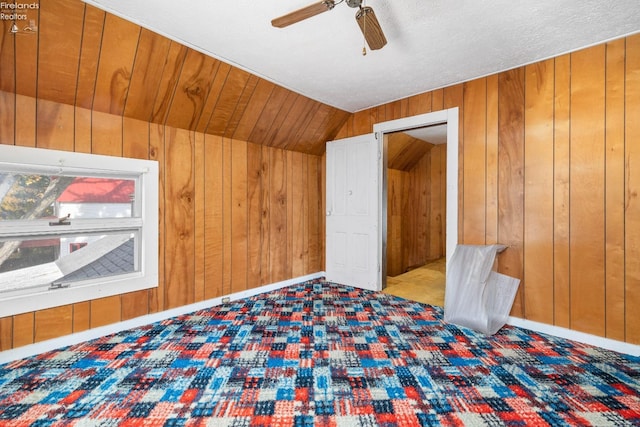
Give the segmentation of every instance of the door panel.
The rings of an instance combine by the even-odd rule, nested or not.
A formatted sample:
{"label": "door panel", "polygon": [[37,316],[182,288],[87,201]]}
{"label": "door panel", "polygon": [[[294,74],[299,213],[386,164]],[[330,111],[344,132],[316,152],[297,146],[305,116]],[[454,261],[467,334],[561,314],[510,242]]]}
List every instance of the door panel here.
{"label": "door panel", "polygon": [[373,290],[380,290],[379,253],[379,205],[378,192],[379,178],[378,174],[379,168],[378,144],[373,134],[327,142],[327,170],[326,265],[327,280]]}

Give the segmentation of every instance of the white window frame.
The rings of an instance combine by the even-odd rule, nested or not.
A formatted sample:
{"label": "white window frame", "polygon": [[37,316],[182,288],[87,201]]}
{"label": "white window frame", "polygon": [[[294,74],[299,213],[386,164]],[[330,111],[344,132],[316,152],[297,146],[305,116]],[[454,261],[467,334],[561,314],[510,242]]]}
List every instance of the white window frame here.
{"label": "white window frame", "polygon": [[[121,219],[82,219],[64,227],[64,232],[88,232],[107,229],[112,221],[120,228],[124,222],[139,235],[135,256],[140,268],[136,272],[75,282],[69,286],[53,287],[46,285],[12,291],[0,292],[0,318],[11,315],[34,311],[151,288],[158,287],[158,184],[159,170],[157,161],[71,152],[0,144],[0,171],[10,169],[16,171],[83,175],[133,179],[137,180],[136,189],[136,199],[141,201],[139,214],[131,218]],[[18,220],[14,221],[0,221],[0,239],[16,238],[27,235],[31,236],[40,235],[44,238],[53,233],[60,233],[59,227],[47,227],[46,221],[38,220]]]}

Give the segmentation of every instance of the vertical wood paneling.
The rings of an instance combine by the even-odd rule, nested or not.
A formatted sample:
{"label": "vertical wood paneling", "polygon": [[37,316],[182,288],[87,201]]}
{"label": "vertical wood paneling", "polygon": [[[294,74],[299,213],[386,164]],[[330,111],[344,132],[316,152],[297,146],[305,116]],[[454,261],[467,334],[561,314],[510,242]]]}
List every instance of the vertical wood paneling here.
{"label": "vertical wood paneling", "polygon": [[158,259],[159,268],[158,275],[158,288],[149,289],[149,309],[151,313],[161,311],[165,306],[165,295],[166,271],[165,262],[166,234],[167,232],[165,220],[166,214],[166,183],[165,146],[165,129],[161,126],[154,124],[149,124],[149,159],[158,161],[159,171],[159,181],[158,186],[159,194],[158,198],[159,210],[158,239],[159,246]]}
{"label": "vertical wood paneling", "polygon": [[285,114],[278,114],[284,109],[288,97],[293,96],[292,92],[288,91],[280,86],[276,86],[270,95],[269,99],[255,123],[248,140],[266,145],[270,145],[272,130],[275,131],[274,127],[278,127],[280,124],[279,118],[284,119]]}
{"label": "vertical wood paneling", "polygon": [[441,239],[440,245],[441,247],[441,251],[438,257],[447,256],[446,250],[447,210],[447,170],[448,166],[447,161],[447,143],[436,147],[441,153],[440,157],[441,165],[440,164],[441,176],[439,194],[442,213],[441,227],[440,233]]}
{"label": "vertical wood paneling", "polygon": [[142,29],[139,37],[133,69],[124,111],[125,116],[147,121],[152,119],[154,103],[163,74],[157,71],[164,68],[167,57],[171,44],[170,40],[146,29]]}
{"label": "vertical wood paneling", "polygon": [[194,131],[199,121],[211,88],[211,81],[210,76],[215,74],[219,65],[218,61],[197,51],[189,50],[186,55],[181,70],[180,75],[165,123],[170,126],[178,127],[182,126]]}
{"label": "vertical wood paneling", "polygon": [[2,20],[0,23],[0,63],[3,65],[0,68],[0,91],[15,94],[15,48],[14,37],[10,32],[10,28],[13,22],[6,20]]}
{"label": "vertical wood paneling", "polygon": [[605,152],[605,238],[605,274],[606,328],[605,335],[609,338],[621,341],[625,340],[625,333],[624,258],[625,254],[624,239],[625,232],[624,209],[624,185],[625,179],[624,150],[625,144],[624,125],[625,107],[624,109],[625,43],[624,39],[606,44],[606,60],[605,141],[606,145]]}
{"label": "vertical wood paneling", "polygon": [[524,210],[525,214],[524,229],[524,275],[526,279],[525,288],[527,283],[535,284],[536,292],[525,292],[525,314],[528,319],[553,325],[553,305],[550,301],[553,291],[553,191],[553,152],[554,60],[549,60],[526,66],[525,71],[525,104],[524,175]]}
{"label": "vertical wood paneling", "polygon": [[38,69],[38,76],[37,81],[39,98],[54,100],[65,104],[74,105],[80,53],[83,18],[83,3],[73,0],[60,0],[55,2],[41,2],[40,7],[39,42]]}
{"label": "vertical wood paneling", "polygon": [[223,294],[231,294],[232,284],[232,204],[232,147],[231,149],[232,140],[227,138],[222,138],[222,160],[221,164],[222,176],[222,249],[223,260],[222,269],[222,290]]}
{"label": "vertical wood paneling", "polygon": [[122,320],[121,315],[121,300],[119,295],[97,299],[90,301],[90,327],[94,328],[111,324],[116,323]]}
{"label": "vertical wood paneling", "polygon": [[[360,135],[364,134],[371,133],[373,128],[372,113],[372,109],[367,109],[354,113],[353,118],[353,129],[354,135]],[[390,120],[389,118],[386,120]]]}
{"label": "vertical wood paneling", "polygon": [[124,117],[122,122],[123,124],[123,146],[122,153],[123,157],[141,159],[149,159],[149,123],[146,121],[137,120]]}
{"label": "vertical wood paneling", "polygon": [[[500,256],[499,263],[499,268],[501,272],[512,277],[523,279],[523,223],[524,219],[523,204],[524,130],[524,70],[520,68],[499,74],[499,98],[498,102],[499,114],[499,177],[498,190],[499,216],[498,241],[509,246]],[[522,316],[525,309],[523,299],[524,288],[520,286],[510,314],[517,316]]]}
{"label": "vertical wood paneling", "polygon": [[206,273],[205,269],[206,263],[206,235],[205,231],[206,223],[205,194],[206,190],[205,169],[205,135],[200,133],[195,133],[194,158],[194,210],[195,216],[194,221],[195,225],[194,234],[194,261],[195,287],[194,297],[195,301],[201,301],[205,299],[206,291]]}
{"label": "vertical wood paneling", "polygon": [[96,111],[92,113],[91,141],[92,141],[91,149],[93,154],[107,155],[112,156],[122,156],[123,146],[123,124],[122,117]]}
{"label": "vertical wood paneling", "polygon": [[204,178],[205,196],[205,254],[206,258],[205,271],[206,284],[205,289],[205,298],[209,299],[223,295],[223,217],[223,143],[220,137],[207,135],[205,141],[205,173]]}
{"label": "vertical wood paneling", "polygon": [[231,185],[231,201],[232,205],[231,210],[231,260],[232,264],[231,269],[232,278],[231,283],[231,292],[238,292],[247,289],[247,272],[248,264],[247,260],[248,252],[248,231],[247,227],[248,223],[247,198],[248,191],[247,178],[247,142],[236,140],[232,140],[231,145],[231,166],[232,170]]}
{"label": "vertical wood paneling", "polygon": [[170,128],[165,136],[165,225],[166,229],[165,244],[165,309],[188,304],[194,302],[194,228],[194,146],[193,133],[187,131]]}
{"label": "vertical wood paneling", "polygon": [[307,192],[309,207],[308,222],[309,220],[309,243],[308,247],[309,253],[309,261],[308,272],[322,271],[324,265],[323,260],[325,232],[321,227],[324,222],[325,209],[323,203],[323,186],[325,181],[322,172],[324,168],[320,158],[316,157],[309,157],[307,174],[308,178],[307,183]]}
{"label": "vertical wood paneling", "polygon": [[65,305],[62,306],[39,311],[35,313],[35,324],[34,333],[35,337],[34,341],[38,342],[57,337],[61,335],[67,335],[73,332],[73,305]]}
{"label": "vertical wood paneling", "polygon": [[84,20],[78,70],[78,77],[76,91],[76,98],[75,105],[82,108],[91,109],[93,105],[94,94],[98,70],[98,66],[102,44],[103,30],[106,17],[106,13],[99,9],[85,4],[84,13]]}
{"label": "vertical wood paneling", "polygon": [[68,151],[73,151],[74,147],[74,110],[72,106],[41,100],[38,104],[37,137],[37,144],[38,148],[45,148]]}
{"label": "vertical wood paneling", "polygon": [[444,89],[440,89],[432,91],[432,111],[439,111],[443,109],[444,109]]}
{"label": "vertical wood paneling", "polygon": [[[37,111],[35,99],[21,95],[16,95],[14,99],[14,104],[10,107],[12,111],[15,111],[14,118],[15,120],[13,128],[15,137],[15,145],[30,147],[36,147],[36,135],[39,122],[37,119]],[[54,107],[54,109],[58,109],[58,107]]]}
{"label": "vertical wood paneling", "polygon": [[262,162],[261,171],[263,187],[262,186],[261,209],[261,233],[262,237],[261,242],[261,283],[271,283],[271,276],[270,267],[271,263],[270,258],[271,253],[269,244],[271,233],[271,207],[270,203],[272,187],[271,180],[271,155],[272,149],[269,147],[262,146],[262,152],[261,156]]}
{"label": "vertical wood paneling", "polygon": [[626,161],[625,208],[625,271],[626,275],[625,292],[625,337],[627,342],[640,344],[640,317],[637,312],[640,305],[640,162],[640,123],[637,119],[640,115],[640,36],[636,35],[627,39],[626,46],[625,101],[625,157]]}
{"label": "vertical wood paneling", "polygon": [[245,141],[248,141],[257,119],[260,115],[269,100],[272,93],[274,91],[275,85],[265,80],[260,79],[257,84],[248,106],[234,131],[233,138]]}
{"label": "vertical wood paneling", "polygon": [[35,313],[29,312],[13,316],[13,320],[12,324],[13,330],[12,339],[13,347],[19,347],[30,344],[35,343]]}
{"label": "vertical wood paneling", "polygon": [[555,59],[554,121],[554,150],[553,154],[554,182],[553,186],[554,200],[554,231],[553,244],[554,266],[554,324],[566,328],[570,328],[570,274],[569,261],[570,257],[569,232],[569,177],[570,117],[570,85],[571,64],[569,55],[565,55]]}
{"label": "vertical wood paneling", "polygon": [[188,51],[187,48],[179,44],[172,42],[169,47],[165,63],[162,72],[162,76],[158,85],[158,89],[153,108],[150,121],[154,123],[164,124],[175,92],[183,62]]}
{"label": "vertical wood paneling", "polygon": [[311,130],[312,124],[315,118],[318,117],[318,112],[320,109],[320,104],[314,101],[308,100],[305,106],[304,112],[300,114],[301,118],[296,121],[296,127],[292,128],[292,130],[287,136],[288,142],[287,142],[281,146],[288,150],[292,150],[296,149],[306,151],[304,152],[309,152],[310,147],[305,146],[308,140],[305,134]]}
{"label": "vertical wood paneling", "polygon": [[265,184],[263,183],[262,164],[262,149],[260,145],[248,143],[247,146],[247,199],[248,221],[248,250],[247,283],[247,288],[254,288],[262,285],[262,278],[261,273],[262,265],[261,261],[262,257],[263,244],[262,215],[262,189]]}
{"label": "vertical wood paneling", "polygon": [[[412,116],[427,113],[432,111],[432,92],[427,92],[422,94],[414,95],[408,99],[408,103],[407,116]],[[386,121],[379,118],[378,121]]]}
{"label": "vertical wood paneling", "polygon": [[604,218],[604,172],[605,161],[604,157],[605,77],[605,46],[595,47],[571,54],[571,106],[570,149],[570,205],[578,207],[570,210],[570,226],[571,324],[572,329],[603,336],[605,331],[604,242],[605,223]]}
{"label": "vertical wood paneling", "polygon": [[403,206],[402,208],[403,194],[405,193],[404,184],[405,178],[408,173],[403,171],[392,169],[387,169],[387,251],[386,255],[387,265],[387,275],[392,277],[403,273],[406,267],[403,263],[402,249],[403,245],[402,231],[403,225]]}
{"label": "vertical wood paneling", "polygon": [[442,165],[446,163],[446,158],[444,162],[441,157],[446,157],[446,146],[439,145],[432,148],[430,152],[431,162],[430,169],[431,173],[429,178],[430,190],[430,197],[428,218],[429,220],[429,235],[427,243],[427,260],[435,260],[445,255],[445,233],[443,233],[442,220],[445,217],[446,199],[441,198],[441,189],[446,176],[442,172]]}
{"label": "vertical wood paneling", "polygon": [[282,123],[278,128],[270,142],[271,146],[279,148],[285,148],[290,141],[295,135],[301,124],[301,121],[304,121],[309,108],[313,105],[313,102],[304,96],[295,94],[295,97],[289,98],[287,99],[291,99],[291,105],[286,114]]}
{"label": "vertical wood paneling", "polygon": [[287,271],[289,268],[289,260],[287,252],[287,190],[286,183],[287,173],[286,153],[284,150],[272,148],[270,155],[270,197],[269,201],[270,207],[269,244],[270,260],[271,282],[277,282],[285,279]]}
{"label": "vertical wood paneling", "polygon": [[0,115],[0,144],[14,145],[15,139],[16,122],[15,109],[16,95],[1,91],[0,92],[0,111],[3,111]]}
{"label": "vertical wood paneling", "polygon": [[303,275],[305,270],[305,259],[306,255],[305,238],[307,234],[307,223],[305,214],[305,206],[307,202],[305,185],[306,169],[305,157],[302,153],[292,152],[288,152],[288,161],[290,176],[288,179],[290,215],[291,221],[288,222],[288,236],[291,236],[291,251],[289,252],[291,257],[291,277],[298,277]]}
{"label": "vertical wood paneling", "polygon": [[132,69],[140,31],[140,27],[114,15],[107,14],[105,19],[101,49],[94,92],[93,109],[118,115],[123,113],[130,82]]}
{"label": "vertical wood paneling", "polygon": [[90,329],[90,302],[82,302],[73,304],[73,333],[84,331]]}
{"label": "vertical wood paneling", "polygon": [[237,94],[242,91],[250,77],[250,74],[242,70],[232,68],[229,72],[217,98],[217,103],[207,127],[207,133],[223,135],[227,129],[227,125],[235,110],[238,103],[238,99]]}
{"label": "vertical wood paneling", "polygon": [[[15,89],[16,93],[35,99],[37,95],[38,69],[38,45],[39,41],[38,32],[34,33],[19,33],[13,37],[15,62],[10,61],[9,66],[15,63]],[[28,18],[34,17],[37,26],[39,22],[37,11],[28,11]]]}
{"label": "vertical wood paneling", "polygon": [[15,345],[13,341],[13,322],[14,316],[9,316],[7,317],[0,318],[0,351],[4,351],[12,349]]}
{"label": "vertical wood paneling", "polygon": [[224,128],[223,136],[230,138],[233,136],[253,94],[260,78],[250,74],[245,84],[240,91],[236,94],[237,100],[235,107],[231,115],[226,122],[226,126]]}
{"label": "vertical wood paneling", "polygon": [[228,75],[232,67],[225,63],[219,62],[214,74],[209,78],[212,78],[211,87],[200,117],[196,130],[199,132],[205,132],[207,129],[211,120],[213,112],[219,99],[221,91],[224,86]]}
{"label": "vertical wood paneling", "polygon": [[486,78],[487,92],[486,107],[487,111],[486,122],[486,191],[485,240],[487,244],[498,243],[498,194],[499,168],[498,159],[499,155],[498,114],[498,75],[493,75]]}
{"label": "vertical wood paneling", "polygon": [[486,79],[482,78],[464,84],[464,110],[463,125],[466,137],[463,149],[462,175],[463,181],[462,210],[464,214],[463,221],[463,235],[465,244],[485,244],[486,202],[485,196],[486,176]]}
{"label": "vertical wood paneling", "polygon": [[73,151],[77,152],[86,153],[91,153],[91,145],[92,111],[84,108],[76,107],[74,111],[75,138]]}
{"label": "vertical wood paneling", "polygon": [[[385,113],[387,121],[392,120],[398,119],[403,117],[403,100],[394,101],[385,105]],[[371,129],[373,125],[374,116],[370,116],[370,125],[369,129]],[[371,130],[367,131],[371,133]]]}

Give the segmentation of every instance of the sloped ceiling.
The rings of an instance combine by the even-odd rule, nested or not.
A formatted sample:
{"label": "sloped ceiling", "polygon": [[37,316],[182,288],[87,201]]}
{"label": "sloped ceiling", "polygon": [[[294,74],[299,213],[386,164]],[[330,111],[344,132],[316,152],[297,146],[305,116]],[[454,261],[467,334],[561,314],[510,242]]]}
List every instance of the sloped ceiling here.
{"label": "sloped ceiling", "polygon": [[373,8],[388,41],[382,49],[361,54],[364,44],[363,36],[355,19],[357,1],[332,0],[337,4],[333,9],[284,28],[273,28],[272,19],[317,2],[313,0],[84,0],[90,3],[144,26],[311,98],[346,111],[355,112],[447,86],[518,67],[640,31],[640,0],[536,0],[524,1],[502,0],[363,0],[366,5]]}
{"label": "sloped ceiling", "polygon": [[[39,9],[27,11],[29,20],[19,21],[20,31],[15,34],[10,33],[11,21],[3,21],[0,36],[0,90],[160,124],[313,154],[322,154],[325,141],[333,139],[350,114],[296,93],[118,17],[77,0],[48,0],[40,2]],[[31,19],[38,31],[22,31]]]}
{"label": "sloped ceiling", "polygon": [[[11,20],[0,21],[0,90],[185,129],[313,154],[323,154],[325,141],[333,140],[351,113],[447,85],[490,74],[603,41],[640,31],[640,3],[636,0],[603,1],[547,0],[514,4],[507,0],[488,2],[465,0],[446,2],[415,0],[370,0],[390,42],[384,48],[361,57],[362,39],[350,8],[340,3],[333,10],[283,30],[270,27],[269,19],[307,4],[306,0],[186,0],[182,3],[168,0],[85,0],[99,8],[79,0],[41,0],[37,9],[24,11],[29,19],[19,21],[19,33],[10,34]],[[37,31],[24,30],[32,25]]]}

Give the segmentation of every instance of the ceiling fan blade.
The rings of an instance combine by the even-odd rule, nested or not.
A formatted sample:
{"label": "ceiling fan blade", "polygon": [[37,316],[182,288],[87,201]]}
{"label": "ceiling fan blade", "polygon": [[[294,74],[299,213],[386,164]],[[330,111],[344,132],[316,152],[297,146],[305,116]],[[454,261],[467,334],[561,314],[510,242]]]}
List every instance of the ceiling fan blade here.
{"label": "ceiling fan blade", "polygon": [[282,28],[314,16],[332,9],[335,5],[334,0],[323,0],[302,8],[272,20],[271,23],[274,27]]}
{"label": "ceiling fan blade", "polygon": [[356,15],[356,19],[359,26],[370,49],[375,50],[380,49],[386,45],[387,41],[385,36],[372,8],[368,6],[359,9]]}

